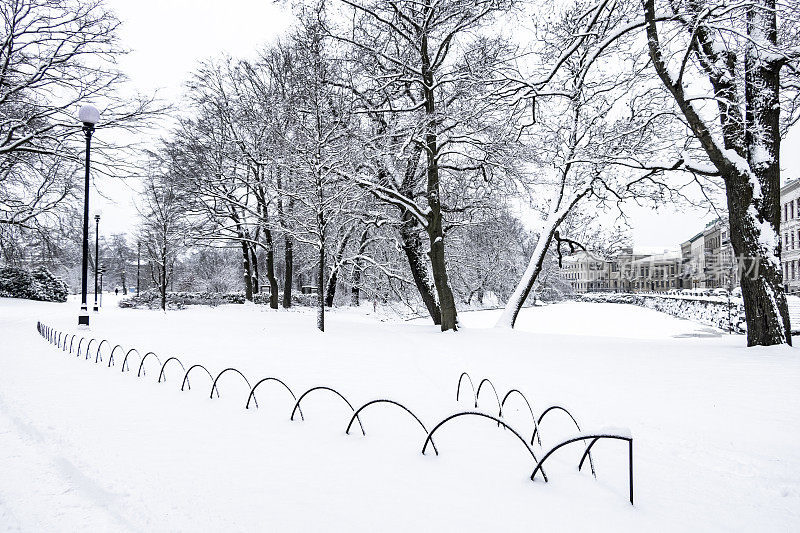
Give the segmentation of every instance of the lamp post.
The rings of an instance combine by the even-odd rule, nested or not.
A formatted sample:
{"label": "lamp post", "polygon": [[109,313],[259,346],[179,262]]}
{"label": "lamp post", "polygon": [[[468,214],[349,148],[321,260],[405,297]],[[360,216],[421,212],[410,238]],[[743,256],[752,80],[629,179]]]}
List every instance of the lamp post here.
{"label": "lamp post", "polygon": [[102,268],[100,268],[99,273],[100,279],[99,277],[100,288],[99,305],[101,308],[102,304],[102,300],[103,282],[103,276],[105,269],[105,264]]}
{"label": "lamp post", "polygon": [[99,113],[97,109],[90,105],[83,105],[79,111],[79,119],[83,124],[83,130],[86,141],[85,168],[85,194],[84,203],[82,261],[81,280],[82,278],[81,308],[78,320],[79,326],[89,326],[89,316],[87,302],[87,280],[88,258],[88,236],[89,214],[89,188],[90,166],[90,152],[91,138],[94,131],[95,125],[99,120]]}
{"label": "lamp post", "polygon": [[95,284],[94,291],[94,304],[93,311],[96,312],[99,310],[98,299],[98,283],[99,261],[99,225],[100,215],[96,213],[95,217],[96,225],[96,232],[95,255],[95,273],[94,280]]}

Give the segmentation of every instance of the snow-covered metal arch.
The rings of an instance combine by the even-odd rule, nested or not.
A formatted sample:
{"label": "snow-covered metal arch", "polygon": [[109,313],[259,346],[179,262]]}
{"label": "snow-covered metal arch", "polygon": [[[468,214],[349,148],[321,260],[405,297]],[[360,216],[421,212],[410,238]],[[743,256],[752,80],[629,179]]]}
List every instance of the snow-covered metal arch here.
{"label": "snow-covered metal arch", "polygon": [[[521,436],[517,431],[500,418],[478,411],[465,411],[453,414],[440,421],[428,434],[422,449],[422,453],[425,454],[428,443],[433,443],[432,439],[434,434],[437,430],[448,422],[454,419],[465,416],[476,416],[486,418],[494,421],[513,433],[524,446],[535,462],[539,462],[534,452],[527,443],[526,439]],[[542,475],[546,481],[547,477],[543,469],[541,469]]]}
{"label": "snow-covered metal arch", "polygon": [[[326,386],[318,386],[310,389],[304,392],[299,398],[295,404],[289,420],[294,420],[295,412],[299,409],[301,401],[310,393],[319,390],[325,390],[331,392],[342,399],[346,403],[353,413],[355,413],[355,410],[350,402],[340,393],[334,389]],[[358,420],[363,435],[366,435],[362,424],[360,418],[356,417]]]}
{"label": "snow-covered metal arch", "polygon": [[81,346],[83,342],[85,339],[86,338],[82,336],[79,341],[79,343],[77,346],[76,353],[76,357],[80,357],[81,353]]}
{"label": "snow-covered metal arch", "polygon": [[112,348],[109,358],[109,361],[107,366],[110,368],[113,363],[113,356],[117,348],[123,349],[122,345],[118,344]]}
{"label": "snow-covered metal arch", "polygon": [[102,339],[98,345],[96,352],[96,356],[95,363],[96,363],[103,360],[100,358],[100,350],[104,342],[110,346],[110,342],[105,339]]}
{"label": "snow-covered metal arch", "polygon": [[174,360],[178,362],[185,373],[186,370],[182,362],[175,356],[170,356],[162,365],[159,374],[157,383],[161,383],[163,377],[166,382],[166,378],[164,374],[164,370],[166,366],[170,361]]}
{"label": "snow-covered metal arch", "polygon": [[72,352],[72,348],[74,340],[74,339],[77,335],[78,334],[73,334],[70,340],[69,350],[69,354],[73,353]]}
{"label": "snow-covered metal arch", "polygon": [[128,350],[124,358],[123,363],[121,368],[121,372],[124,372],[127,367],[129,371],[130,369],[127,363],[128,358],[131,353],[132,352],[136,352],[138,358],[140,355],[137,349],[135,348],[130,348],[132,349]]}
{"label": "snow-covered metal arch", "polygon": [[90,354],[90,348],[93,342],[97,342],[96,339],[92,338],[93,339],[90,339],[86,347],[85,358],[87,361]]}
{"label": "snow-covered metal arch", "polygon": [[[346,429],[346,434],[349,434],[352,425],[362,410],[371,405],[379,403],[385,403],[397,406],[404,410],[413,417],[422,428],[426,435],[428,434],[428,430],[424,424],[410,409],[396,401],[388,399],[377,399],[366,403],[357,409],[352,416]],[[437,456],[438,454],[438,450],[433,441],[430,441]]]}
{"label": "snow-covered metal arch", "polygon": [[492,389],[496,398],[497,404],[500,411],[502,410],[501,402],[499,396],[495,387],[491,381],[487,378],[483,378],[479,384],[475,397],[475,408],[478,408],[478,404],[481,390],[484,384],[487,383]]}
{"label": "snow-covered metal arch", "polygon": [[[219,391],[216,384],[221,376],[227,372],[232,371],[236,373],[242,377],[247,384],[248,390],[252,390],[249,380],[246,378],[242,372],[235,368],[229,367],[220,372],[217,376],[213,381],[212,386],[210,393],[210,399],[213,399],[213,395],[215,390],[217,392],[217,396],[219,399]],[[256,408],[258,406],[257,401],[255,401]]]}
{"label": "snow-covered metal arch", "polygon": [[463,378],[466,377],[468,380],[472,389],[473,397],[473,401],[476,407],[477,406],[476,393],[475,388],[470,376],[467,372],[462,372],[459,378],[457,387],[456,402],[460,401],[459,400],[460,394],[460,389]]}
{"label": "snow-covered metal arch", "polygon": [[508,398],[514,393],[521,397],[527,406],[531,415],[534,426],[534,432],[530,444],[533,445],[534,441],[534,437],[537,438],[539,445],[541,445],[541,440],[538,434],[538,424],[537,419],[533,411],[531,404],[523,393],[517,389],[510,389],[505,395],[500,403],[500,417],[503,418],[503,409]]}
{"label": "snow-covered metal arch", "polygon": [[[565,408],[558,405],[554,405],[549,407],[541,414],[535,427],[531,439],[532,443],[535,436],[538,438],[539,432],[539,426],[541,425],[542,421],[547,414],[552,411],[561,411],[568,415],[573,422],[576,428],[579,432],[582,431],[580,426],[574,416]],[[596,473],[590,452],[588,456],[592,474],[596,477]],[[540,437],[538,442],[541,442]]]}
{"label": "snow-covered metal arch", "polygon": [[[188,381],[188,377],[191,371],[195,368],[202,368],[213,382],[214,378],[213,376],[208,370],[208,369],[201,364],[195,364],[190,366],[186,372],[184,376],[181,388],[181,391],[184,391],[185,386],[188,385],[191,390],[191,386]],[[217,393],[219,395],[218,390]]]}
{"label": "snow-covered metal arch", "polygon": [[585,459],[589,455],[591,447],[599,440],[604,439],[609,439],[627,441],[629,449],[629,502],[634,505],[633,459],[633,438],[627,435],[609,434],[594,434],[590,435],[584,435],[571,438],[560,443],[555,446],[548,451],[537,464],[531,475],[530,479],[534,480],[537,473],[541,472],[545,481],[549,481],[544,474],[543,464],[554,452],[565,446],[575,442],[590,440],[592,441],[585,449],[579,464],[579,471]]}
{"label": "snow-covered metal arch", "polygon": [[149,355],[153,355],[155,357],[159,364],[160,367],[162,363],[160,359],[154,352],[150,351],[145,354],[142,358],[137,372],[137,377],[141,377],[143,375],[146,375],[146,372],[142,375],[142,371],[144,363]]}
{"label": "snow-covered metal arch", "polygon": [[[293,392],[287,384],[278,378],[272,377],[267,377],[261,379],[251,388],[245,408],[249,410],[250,401],[254,400],[257,408],[259,407],[255,398],[255,392],[256,388],[260,385],[265,382],[273,381],[278,383],[284,387],[290,394],[295,402],[297,402],[297,398]],[[302,421],[304,417],[301,409],[298,408]]]}

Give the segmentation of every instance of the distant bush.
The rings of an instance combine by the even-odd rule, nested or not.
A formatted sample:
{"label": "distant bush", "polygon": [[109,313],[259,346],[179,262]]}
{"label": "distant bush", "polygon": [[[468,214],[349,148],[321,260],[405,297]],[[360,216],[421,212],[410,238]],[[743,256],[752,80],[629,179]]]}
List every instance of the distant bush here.
{"label": "distant bush", "polygon": [[[246,300],[243,292],[219,293],[215,292],[167,292],[167,309],[181,309],[191,305],[199,305],[216,306],[226,304],[244,304]],[[156,309],[160,307],[160,292],[155,289],[149,289],[138,295],[129,296],[120,300],[118,306],[124,308],[141,308]],[[316,295],[302,294],[295,294],[292,298],[293,305],[302,306],[312,306],[316,304]],[[269,293],[259,293],[254,296],[254,303],[260,305],[269,305]],[[281,300],[281,294],[279,294],[279,303]]]}
{"label": "distant bush", "polygon": [[39,266],[30,271],[21,268],[7,267],[0,269],[0,297],[20,298],[40,301],[67,302],[68,288],[64,282],[54,277],[46,268]]}

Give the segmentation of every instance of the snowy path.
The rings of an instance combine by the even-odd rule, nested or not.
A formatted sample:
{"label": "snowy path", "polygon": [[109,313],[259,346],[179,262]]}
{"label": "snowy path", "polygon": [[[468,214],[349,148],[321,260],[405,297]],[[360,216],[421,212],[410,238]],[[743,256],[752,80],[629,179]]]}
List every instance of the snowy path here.
{"label": "snowy path", "polygon": [[[580,449],[567,450],[550,466],[551,484],[528,481],[532,463],[517,440],[488,421],[471,420],[449,426],[436,436],[441,456],[422,456],[423,429],[398,410],[376,408],[363,416],[367,437],[343,435],[350,411],[339,399],[313,394],[302,402],[306,422],[288,422],[292,399],[278,387],[258,389],[259,410],[244,410],[248,389],[233,373],[220,379],[220,399],[209,400],[210,379],[197,373],[190,392],[180,393],[180,367],[167,368],[167,383],[156,384],[158,367],[147,364],[146,378],[66,355],[36,334],[36,319],[70,331],[76,316],[75,304],[47,304],[1,299],[0,312],[0,530],[47,531],[83,528],[94,530],[408,530],[553,530],[665,531],[800,530],[800,361],[795,348],[744,349],[743,339],[638,307],[610,304],[566,304],[522,311],[518,332],[484,329],[496,320],[496,312],[464,313],[462,332],[443,335],[424,322],[393,324],[350,310],[331,314],[326,335],[313,331],[314,316],[305,312],[275,313],[258,307],[232,306],[167,313],[124,310],[108,306],[93,323],[92,336],[166,356],[177,355],[187,364],[202,362],[214,373],[232,365],[252,381],[268,376],[281,377],[298,393],[317,385],[335,386],[356,406],[383,396],[410,406],[429,427],[448,414],[472,405],[454,402],[457,376],[466,369],[476,379],[489,376],[502,394],[513,386],[525,391],[538,414],[551,404],[567,405],[585,427],[628,426],[636,439],[636,508],[627,504],[626,449],[619,443],[598,444],[595,455],[599,480],[574,470]],[[545,446],[575,432],[565,421],[554,417],[542,425]],[[529,414],[512,408],[506,417],[524,433],[532,428]],[[496,415],[496,406],[482,396],[481,407]]]}

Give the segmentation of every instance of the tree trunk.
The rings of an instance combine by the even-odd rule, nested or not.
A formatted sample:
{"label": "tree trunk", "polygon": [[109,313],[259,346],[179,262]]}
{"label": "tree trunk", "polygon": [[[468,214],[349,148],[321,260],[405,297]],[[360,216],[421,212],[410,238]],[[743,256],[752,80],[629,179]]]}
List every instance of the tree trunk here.
{"label": "tree trunk", "polygon": [[339,239],[333,260],[333,266],[328,280],[325,298],[325,305],[329,308],[333,306],[338,279],[338,274],[341,267],[341,262],[348,242],[356,226],[350,226]]}
{"label": "tree trunk", "polygon": [[562,219],[559,218],[546,221],[524,274],[508,301],[501,316],[496,325],[498,327],[504,327],[513,328],[519,313],[532,288],[541,272],[546,253],[552,241],[555,230]]}
{"label": "tree trunk", "polygon": [[240,233],[240,240],[243,256],[243,274],[245,289],[245,297],[247,301],[253,301],[253,296],[251,272],[250,260],[249,245],[244,239],[244,235]]}
{"label": "tree trunk", "polygon": [[366,251],[368,241],[369,227],[367,226],[362,233],[357,256],[354,262],[351,292],[351,305],[357,307],[360,305],[360,286],[362,275],[363,264],[361,257]]}
{"label": "tree trunk", "polygon": [[251,278],[252,292],[253,290],[254,298],[260,292],[259,285],[259,281],[258,260],[256,252],[255,245],[251,243],[249,246],[250,252],[250,262],[252,275]]}
{"label": "tree trunk", "polygon": [[333,305],[338,277],[339,268],[335,268],[329,277],[325,294],[325,307],[331,308]]}
{"label": "tree trunk", "polygon": [[409,267],[417,289],[435,325],[441,325],[441,312],[436,298],[435,289],[431,283],[428,275],[427,264],[422,248],[422,243],[416,225],[416,220],[407,212],[403,212],[403,223],[400,228],[402,247],[409,263]]}
{"label": "tree trunk", "polygon": [[[744,203],[738,194],[747,190],[728,186],[728,198],[731,228],[731,240],[739,257],[761,257],[758,275],[747,276],[748,270],[744,269],[741,283],[746,316],[748,346],[786,343],[791,345],[790,323],[786,298],[783,290],[780,257],[780,223],[781,217],[780,194],[780,72],[782,63],[774,58],[768,58],[760,43],[777,44],[776,0],[759,0],[747,8],[747,31],[750,38],[746,45],[745,62],[745,141],[748,163],[760,186],[760,199],[757,190],[753,202]],[[739,226],[750,203],[755,204],[762,227],[753,242],[754,235]],[[761,237],[765,232],[764,224],[769,224],[768,232],[776,241],[772,250],[766,249]],[[732,208],[735,204],[737,213]]]}
{"label": "tree trunk", "polygon": [[429,256],[441,315],[441,331],[458,330],[456,306],[448,280],[446,268],[445,249],[442,214],[441,210],[438,159],[437,117],[434,73],[428,53],[428,35],[423,32],[420,51],[422,63],[423,89],[426,117],[425,134],[427,177],[426,195],[429,211],[427,228],[430,244]]}
{"label": "tree trunk", "polygon": [[266,257],[266,273],[270,288],[270,308],[274,309],[278,309],[278,283],[275,275],[274,248],[274,241],[270,230],[265,227]]}
{"label": "tree trunk", "polygon": [[161,307],[163,311],[166,311],[167,293],[167,268],[166,264],[167,260],[167,254],[166,245],[162,249],[161,278],[160,288],[161,298]]}
{"label": "tree trunk", "polygon": [[291,298],[293,275],[293,243],[291,235],[286,234],[284,237],[284,249],[285,273],[283,287],[283,293],[282,306],[285,308],[291,308]]}
{"label": "tree trunk", "polygon": [[324,245],[319,248],[319,266],[317,280],[317,326],[319,330],[324,332],[325,328],[325,309],[324,290],[325,286],[324,279],[325,257]]}

